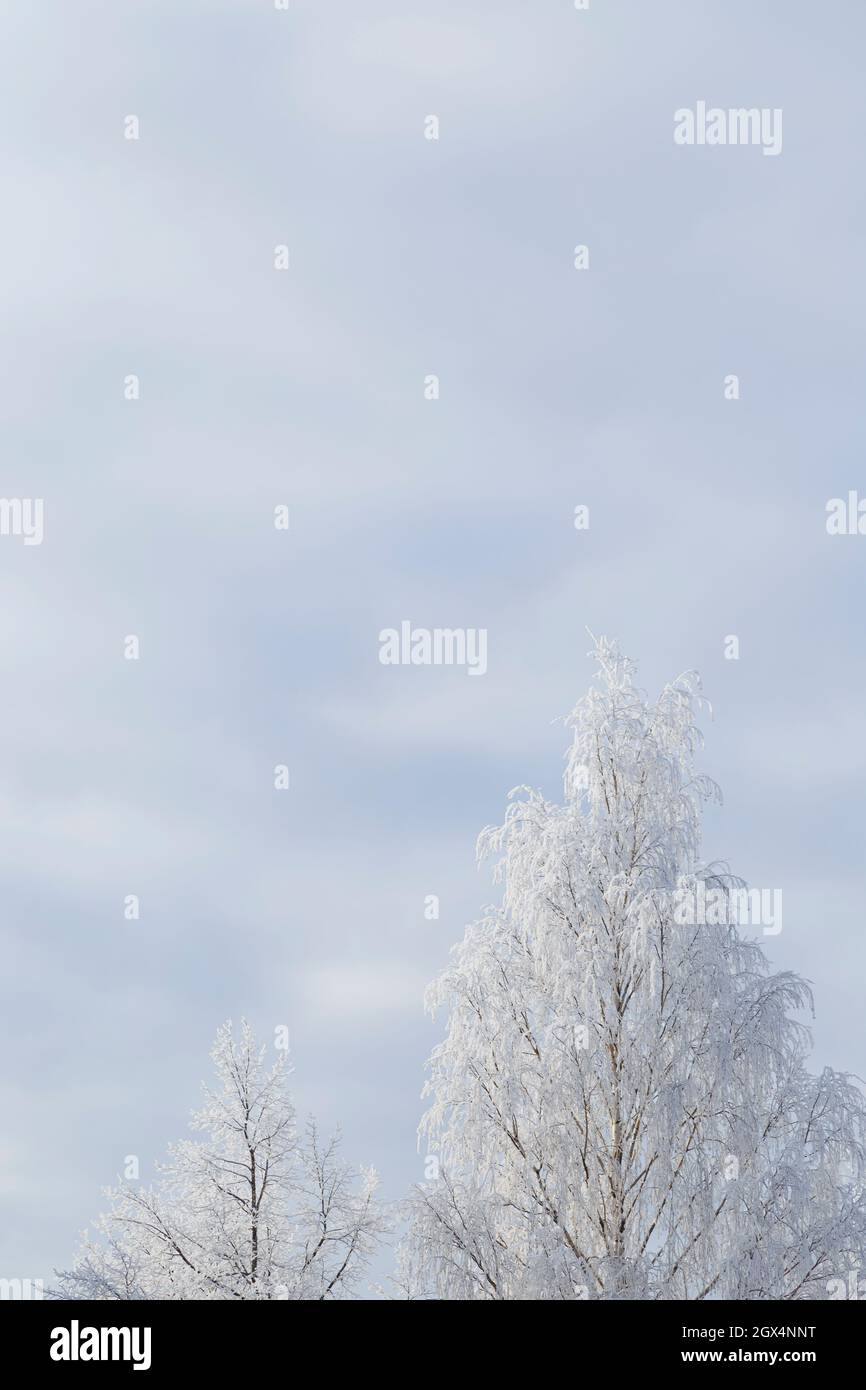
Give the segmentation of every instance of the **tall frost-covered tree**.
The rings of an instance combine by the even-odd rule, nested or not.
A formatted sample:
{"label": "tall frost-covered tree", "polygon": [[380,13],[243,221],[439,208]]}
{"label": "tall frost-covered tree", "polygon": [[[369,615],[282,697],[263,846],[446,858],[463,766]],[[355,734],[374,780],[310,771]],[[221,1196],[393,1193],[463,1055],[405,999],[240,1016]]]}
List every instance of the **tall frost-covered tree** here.
{"label": "tall frost-covered tree", "polygon": [[107,1191],[108,1209],[96,1222],[96,1237],[86,1238],[73,1269],[62,1273],[52,1297],[105,1300],[321,1300],[347,1297],[353,1292],[385,1227],[375,1196],[376,1176],[371,1170],[355,1174],[340,1160],[337,1141],[322,1142],[312,1122],[300,1139],[287,1086],[289,1068],[284,1050],[270,1069],[249,1025],[244,1022],[236,1041],[230,1021],[219,1030],[212,1053],[218,1085],[205,1088],[204,1105],[193,1114],[191,1125],[204,1138],[174,1144],[154,1186],[147,1190],[126,1185]]}
{"label": "tall frost-covered tree", "polygon": [[[703,804],[718,796],[714,783],[694,771],[700,684],[694,672],[681,677],[650,704],[635,685],[632,664],[604,639],[596,645],[597,682],[567,720],[573,731],[560,806],[528,788],[516,789],[502,826],[482,832],[478,853],[495,855],[502,901],[468,929],[448,968],[429,990],[429,1005],[448,1010],[447,1035],[432,1055],[422,1133],[440,1165],[439,1177],[417,1189],[411,1202],[411,1228],[401,1251],[399,1284],[409,1295],[467,1299],[580,1298],[701,1299],[819,1298],[866,1259],[864,1098],[854,1081],[829,1069],[812,1076],[805,1067],[810,1036],[795,1014],[812,1004],[808,985],[793,973],[772,973],[761,945],[736,920],[745,886],[722,866],[702,863],[700,821]],[[716,910],[683,911],[690,898]]]}

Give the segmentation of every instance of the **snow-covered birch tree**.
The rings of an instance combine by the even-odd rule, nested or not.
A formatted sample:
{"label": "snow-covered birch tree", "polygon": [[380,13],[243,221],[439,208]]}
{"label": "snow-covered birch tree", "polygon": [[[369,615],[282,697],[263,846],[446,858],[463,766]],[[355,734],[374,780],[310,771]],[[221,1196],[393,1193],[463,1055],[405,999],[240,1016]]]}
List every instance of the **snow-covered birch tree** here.
{"label": "snow-covered birch tree", "polygon": [[353,1172],[340,1158],[337,1138],[323,1143],[312,1121],[300,1138],[287,1085],[289,1067],[285,1050],[269,1068],[248,1024],[243,1021],[237,1041],[229,1021],[219,1029],[212,1054],[218,1086],[204,1088],[204,1105],[192,1115],[191,1128],[204,1137],[175,1144],[151,1189],[123,1185],[107,1191],[108,1209],[95,1223],[96,1235],[85,1239],[74,1268],[61,1274],[53,1297],[107,1300],[318,1300],[351,1297],[386,1226],[375,1198],[376,1176],[372,1170]]}
{"label": "snow-covered birch tree", "polygon": [[[613,644],[600,641],[596,684],[567,719],[574,735],[566,762],[563,805],[525,787],[512,794],[503,826],[481,833],[479,855],[494,854],[503,898],[468,930],[427,1001],[448,1011],[447,1036],[432,1054],[422,1137],[441,1165],[439,1178],[418,1188],[410,1204],[411,1226],[400,1256],[400,1286],[411,1296],[472,1299],[579,1298],[706,1299],[823,1298],[829,1282],[866,1263],[864,1096],[853,1079],[828,1069],[814,1076],[805,1068],[811,1038],[797,1015],[812,1006],[808,984],[790,972],[772,973],[761,944],[739,928],[735,909],[745,887],[722,866],[701,860],[701,811],[718,789],[694,770],[700,697],[695,673],[679,677],[651,704],[634,684],[633,668]],[[714,911],[684,912],[688,901],[714,902]]]}

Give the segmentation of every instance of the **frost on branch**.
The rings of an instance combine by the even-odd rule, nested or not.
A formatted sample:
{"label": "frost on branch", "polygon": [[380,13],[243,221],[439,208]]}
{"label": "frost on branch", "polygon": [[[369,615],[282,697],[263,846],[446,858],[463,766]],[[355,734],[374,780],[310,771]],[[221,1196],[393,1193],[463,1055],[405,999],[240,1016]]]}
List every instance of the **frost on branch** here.
{"label": "frost on branch", "polygon": [[447,1034],[430,1059],[429,1109],[421,1126],[429,1151],[439,1154],[442,1177],[417,1189],[401,1263],[403,1285],[442,1298],[798,1299],[827,1297],[827,1283],[866,1263],[863,1095],[845,1074],[807,1072],[808,1032],[792,1015],[812,1003],[808,985],[793,973],[772,973],[761,946],[729,924],[680,925],[673,909],[676,893],[699,883],[727,895],[742,886],[723,866],[701,863],[702,805],[719,795],[714,783],[694,772],[700,683],[692,672],[666,687],[653,705],[634,685],[632,664],[604,639],[596,645],[597,681],[566,722],[574,732],[564,776],[564,805],[553,804],[528,787],[512,794],[503,826],[482,832],[478,854],[495,856],[502,901],[466,930],[449,967],[428,992],[430,1008],[448,1010]]}
{"label": "frost on branch", "polygon": [[86,1239],[73,1270],[61,1273],[54,1298],[113,1300],[320,1300],[350,1296],[386,1227],[375,1199],[377,1180],[372,1169],[357,1176],[340,1158],[337,1138],[323,1143],[312,1121],[299,1139],[287,1086],[289,1068],[284,1051],[270,1069],[249,1025],[243,1022],[236,1042],[230,1021],[219,1029],[212,1054],[218,1086],[205,1089],[204,1105],[193,1114],[191,1128],[203,1137],[173,1145],[152,1189],[121,1187],[107,1191],[108,1210],[96,1221],[97,1237]]}

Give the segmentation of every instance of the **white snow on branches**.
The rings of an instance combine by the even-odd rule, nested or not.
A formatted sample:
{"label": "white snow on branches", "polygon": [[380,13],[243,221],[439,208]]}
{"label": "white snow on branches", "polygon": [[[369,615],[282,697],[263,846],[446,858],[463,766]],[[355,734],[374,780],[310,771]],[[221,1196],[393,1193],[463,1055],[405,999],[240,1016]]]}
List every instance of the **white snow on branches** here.
{"label": "white snow on branches", "polygon": [[357,1176],[340,1160],[337,1138],[323,1144],[312,1121],[299,1140],[287,1084],[289,1068],[285,1051],[269,1069],[248,1024],[243,1022],[236,1042],[230,1021],[219,1029],[212,1054],[218,1086],[205,1089],[204,1105],[192,1117],[192,1129],[205,1137],[176,1144],[151,1189],[123,1186],[107,1191],[108,1210],[96,1221],[97,1237],[86,1239],[74,1269],[61,1274],[53,1297],[106,1300],[320,1300],[351,1296],[386,1226],[375,1198],[377,1179],[372,1169]]}
{"label": "white snow on branches", "polygon": [[701,811],[718,788],[694,770],[700,685],[694,672],[680,677],[651,704],[634,684],[633,666],[613,644],[600,640],[596,683],[567,721],[573,731],[560,806],[525,787],[512,794],[503,826],[482,832],[478,854],[496,856],[502,901],[467,929],[449,967],[429,990],[429,1007],[448,1011],[447,1035],[432,1055],[422,1134],[441,1162],[441,1176],[419,1188],[411,1204],[411,1230],[400,1253],[400,1284],[414,1295],[470,1299],[554,1298],[743,1299],[826,1297],[827,1282],[865,1264],[864,1095],[849,1077],[827,1070],[816,1078],[805,1069],[810,1036],[792,1014],[812,1002],[807,984],[792,973],[772,973],[759,943],[743,939],[735,925],[680,925],[673,919],[672,895],[699,881],[728,891],[740,885],[724,866],[701,863]]}

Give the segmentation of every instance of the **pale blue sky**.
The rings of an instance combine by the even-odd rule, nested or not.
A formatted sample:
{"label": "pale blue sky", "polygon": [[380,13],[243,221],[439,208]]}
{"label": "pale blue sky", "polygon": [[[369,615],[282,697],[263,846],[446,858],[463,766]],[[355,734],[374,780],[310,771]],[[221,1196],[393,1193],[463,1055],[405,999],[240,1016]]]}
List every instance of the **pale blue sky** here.
{"label": "pale blue sky", "polygon": [[[864,12],[854,0],[596,1],[582,14],[567,0],[294,0],[287,14],[263,0],[8,1],[1,7],[3,496],[45,497],[45,543],[2,537],[0,795],[4,936],[0,1274],[42,1278],[64,1262],[129,1152],[149,1178],[168,1141],[183,1137],[218,1023],[245,1012],[263,1032],[290,1024],[299,1108],[343,1124],[347,1157],[377,1164],[389,1197],[423,1176],[415,1144],[424,1059],[440,1030],[422,1016],[421,990],[492,890],[474,868],[474,838],[520,781],[558,795],[566,713],[590,678],[585,627],[620,638],[648,688],[697,665],[715,709],[702,764],[727,795],[708,827],[706,849],[757,885],[783,888],[785,929],[768,950],[817,985],[816,1060],[866,1075],[863,812],[866,741],[862,607],[866,538],[826,536],[825,501],[865,484],[862,425]],[[378,632],[401,623],[488,628],[488,675],[378,664]],[[675,147],[672,112],[696,102],[784,109],[784,151]],[[141,922],[123,921],[124,894],[141,894]],[[272,767],[290,765],[291,792],[272,791]],[[292,507],[288,536],[271,526],[277,502]],[[123,378],[139,373],[143,399],[123,401]],[[127,632],[141,637],[139,664],[121,658]],[[423,400],[423,376],[440,374],[441,400]],[[723,376],[740,374],[741,400],[723,400]],[[590,245],[590,271],[572,269],[574,244]],[[290,245],[291,271],[271,269],[277,243]],[[590,532],[573,530],[575,504],[591,506]],[[741,661],[722,659],[727,633],[741,637]],[[441,118],[439,143],[422,138],[429,113]],[[428,893],[441,897],[440,921],[423,919]],[[141,121],[138,143],[122,139],[128,113]]]}

